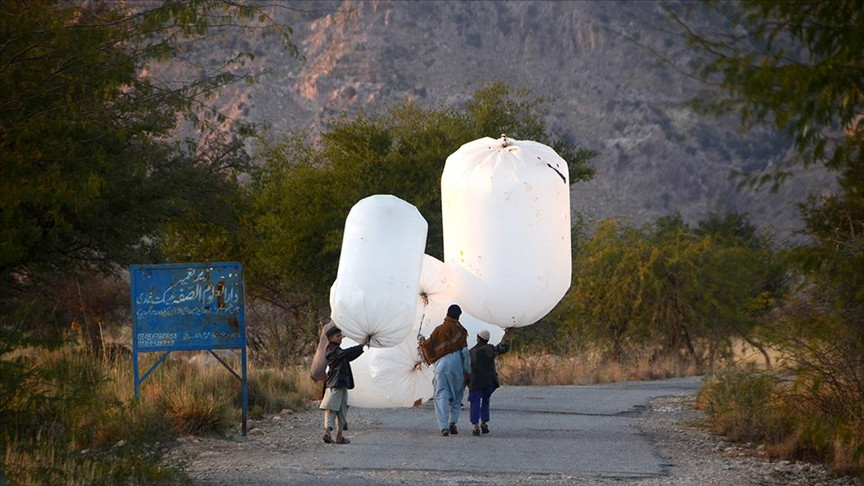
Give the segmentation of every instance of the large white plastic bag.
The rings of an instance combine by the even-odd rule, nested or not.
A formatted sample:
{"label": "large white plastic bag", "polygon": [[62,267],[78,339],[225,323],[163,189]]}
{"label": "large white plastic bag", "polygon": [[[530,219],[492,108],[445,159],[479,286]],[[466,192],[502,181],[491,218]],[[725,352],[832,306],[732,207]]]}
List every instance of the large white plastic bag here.
{"label": "large white plastic bag", "polygon": [[[452,288],[449,283],[448,276],[450,272],[447,264],[429,255],[424,255],[424,261],[421,275],[420,294],[420,305],[418,305],[418,318],[414,325],[419,327],[419,333],[428,338],[436,327],[442,323],[450,305],[458,302],[454,301]],[[483,328],[490,332],[490,344],[499,344],[505,333],[501,327],[483,322],[463,311],[459,319],[461,324],[465,327],[469,334],[469,347],[476,343],[476,333]]]}
{"label": "large white plastic bag", "polygon": [[540,143],[502,138],[497,140],[487,137],[465,144],[447,158],[441,179],[443,231],[445,262],[452,272],[449,280],[456,298],[464,311],[480,320],[502,327],[518,327],[532,324],[548,313],[561,299],[570,285],[572,271],[570,233],[570,187],[567,163],[553,149]]}
{"label": "large white plastic bag", "polygon": [[477,333],[482,329],[486,330],[490,333],[489,344],[496,345],[502,341],[504,335],[504,331],[501,327],[483,322],[464,312],[460,316],[459,320],[462,325],[468,332],[468,346],[470,350],[477,342]]}
{"label": "large white plastic bag", "polygon": [[373,381],[383,392],[392,407],[404,407],[419,406],[434,396],[434,389],[432,383],[434,375],[433,369],[424,363],[418,350],[418,344],[415,336],[409,336],[404,342],[392,348],[380,349],[373,357],[370,364]]}
{"label": "large white plastic bag", "polygon": [[[412,334],[401,343],[393,347],[368,349],[365,353],[351,363],[356,387],[348,393],[348,405],[366,408],[392,408],[418,406],[433,397],[434,391],[432,385],[433,369],[422,362],[417,348],[416,329],[412,329]],[[350,347],[356,343],[346,338],[343,342],[343,347]]]}
{"label": "large white plastic bag", "polygon": [[[416,317],[410,333],[403,342],[393,347],[369,349],[351,364],[356,386],[349,394],[349,405],[367,408],[407,407],[418,405],[433,397],[434,391],[432,386],[433,370],[430,366],[423,364],[418,350],[416,337],[420,329],[428,336],[434,328],[442,322],[447,308],[452,302],[452,293],[447,282],[448,272],[443,262],[429,255],[424,255],[417,297],[418,301]],[[355,344],[347,338],[343,343],[346,347]]]}
{"label": "large white plastic bag", "polygon": [[392,195],[374,195],[357,202],[347,216],[337,276],[330,293],[331,317],[346,337],[358,342],[369,336],[371,347],[388,347],[397,345],[406,338],[415,319],[419,284],[428,226],[416,207]]}
{"label": "large white plastic bag", "polygon": [[424,255],[417,297],[418,301],[415,321],[411,331],[403,342],[393,347],[387,348],[370,349],[359,358],[357,366],[352,367],[358,385],[355,393],[349,393],[349,403],[361,407],[371,408],[415,406],[431,398],[434,393],[432,385],[433,371],[431,367],[424,364],[418,351],[416,337],[420,328],[428,336],[434,328],[442,322],[447,308],[452,303],[452,293],[447,282],[447,271],[443,262],[429,255]]}
{"label": "large white plastic bag", "polygon": [[424,255],[418,297],[418,305],[416,318],[414,324],[415,328],[419,328],[421,333],[428,336],[435,327],[441,323],[446,315],[447,308],[453,301],[453,293],[448,281],[448,270],[443,262],[429,255]]}

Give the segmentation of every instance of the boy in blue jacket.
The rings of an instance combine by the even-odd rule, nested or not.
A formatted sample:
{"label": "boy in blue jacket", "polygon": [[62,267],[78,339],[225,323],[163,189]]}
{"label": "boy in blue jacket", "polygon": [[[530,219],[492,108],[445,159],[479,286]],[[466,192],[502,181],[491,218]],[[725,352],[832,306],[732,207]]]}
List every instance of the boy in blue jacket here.
{"label": "boy in blue jacket", "polygon": [[489,433],[489,429],[487,424],[490,419],[490,399],[492,394],[500,385],[494,360],[496,356],[509,352],[509,342],[503,342],[496,346],[489,344],[490,334],[488,330],[482,329],[477,334],[477,344],[470,350],[471,366],[471,372],[469,384],[470,420],[473,426],[472,435],[477,436]]}

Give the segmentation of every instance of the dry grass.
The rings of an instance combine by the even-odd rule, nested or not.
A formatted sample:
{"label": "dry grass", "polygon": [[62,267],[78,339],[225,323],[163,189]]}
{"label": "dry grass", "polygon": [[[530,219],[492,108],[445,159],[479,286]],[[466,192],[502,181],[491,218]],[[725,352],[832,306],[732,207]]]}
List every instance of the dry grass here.
{"label": "dry grass", "polygon": [[569,357],[547,354],[534,354],[519,352],[511,352],[497,358],[497,367],[502,383],[510,385],[529,386],[581,385],[630,381],[653,380],[696,375],[695,366],[674,358],[634,358],[625,364],[604,359],[598,354],[587,354]]}
{"label": "dry grass", "polygon": [[[116,359],[97,358],[72,344],[55,350],[31,348],[2,358],[1,365],[21,381],[20,385],[8,383],[0,385],[0,396],[12,397],[0,409],[0,458],[3,472],[0,480],[16,484],[175,484],[186,477],[181,471],[165,467],[161,461],[178,434],[223,434],[239,430],[242,416],[242,389],[240,381],[219,363],[206,360],[190,361],[190,353],[178,353],[159,366],[141,385],[139,399],[135,399],[131,359],[124,357]],[[305,369],[248,370],[250,417],[272,414],[286,409],[301,410],[315,397],[317,388]],[[148,371],[159,356],[143,356],[140,373]],[[239,362],[231,365],[239,373]]]}
{"label": "dry grass", "polygon": [[858,412],[837,413],[838,407],[826,407],[825,402],[845,402],[844,397],[833,395],[815,387],[800,388],[795,381],[745,367],[731,367],[718,373],[707,382],[700,393],[699,402],[709,416],[711,429],[734,440],[764,444],[771,459],[787,459],[828,464],[838,473],[864,477],[864,425],[860,419],[864,404],[858,403]]}
{"label": "dry grass", "polygon": [[[240,423],[242,415],[242,383],[221,364],[207,353],[178,353],[177,357],[162,364],[141,386],[142,401],[154,404],[173,418],[178,432],[196,434],[211,432],[222,434],[236,430]],[[285,409],[298,410],[304,409],[317,393],[307,370],[299,366],[282,368],[264,369],[247,368],[249,418],[253,419],[280,412]],[[238,358],[225,353],[222,357],[239,375],[242,367]]]}
{"label": "dry grass", "polygon": [[308,366],[297,366],[290,368],[286,371],[289,375],[288,377],[297,385],[297,393],[307,401],[318,400],[322,397],[323,391],[321,382],[317,382],[311,378],[310,371]]}
{"label": "dry grass", "polygon": [[0,386],[0,395],[7,398],[0,409],[0,439],[4,480],[14,484],[153,484],[176,482],[186,476],[182,472],[162,465],[161,459],[167,452],[174,435],[167,420],[152,408],[120,399],[116,394],[112,371],[106,362],[95,359],[81,348],[71,345],[55,349],[31,348],[16,359],[4,355],[2,364],[10,373],[8,379],[17,381],[11,388],[9,382]]}

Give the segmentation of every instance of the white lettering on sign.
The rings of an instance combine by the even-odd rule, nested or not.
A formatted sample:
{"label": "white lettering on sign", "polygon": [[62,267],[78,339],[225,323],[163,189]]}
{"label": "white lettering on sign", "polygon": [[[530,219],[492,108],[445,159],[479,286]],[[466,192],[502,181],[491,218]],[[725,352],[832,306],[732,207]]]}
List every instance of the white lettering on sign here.
{"label": "white lettering on sign", "polygon": [[219,309],[234,304],[236,312],[239,297],[236,288],[227,286],[223,280],[214,285],[208,281],[209,271],[191,268],[187,272],[185,277],[171,284],[164,290],[160,292],[152,290],[139,293],[136,297],[136,303],[140,305],[158,305],[169,306],[182,305],[187,306],[191,304],[201,306],[209,311],[214,310],[208,307],[214,305]]}
{"label": "white lettering on sign", "polygon": [[177,337],[177,333],[139,333],[137,336],[137,345],[142,348],[172,346],[176,341]]}

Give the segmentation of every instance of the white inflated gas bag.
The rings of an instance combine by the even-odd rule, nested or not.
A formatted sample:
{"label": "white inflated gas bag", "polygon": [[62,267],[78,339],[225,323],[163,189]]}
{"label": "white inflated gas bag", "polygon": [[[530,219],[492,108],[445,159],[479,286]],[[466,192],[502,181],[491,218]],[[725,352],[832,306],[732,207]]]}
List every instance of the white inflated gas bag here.
{"label": "white inflated gas bag", "polygon": [[444,263],[436,258],[429,255],[424,255],[419,289],[417,314],[414,323],[415,327],[419,328],[419,332],[427,337],[435,327],[441,323],[446,315],[447,309],[453,302],[453,293],[448,280],[449,271]]}
{"label": "white inflated gas bag", "polygon": [[360,407],[373,408],[405,407],[416,406],[433,397],[434,393],[432,385],[433,369],[422,361],[422,357],[417,349],[417,334],[422,333],[427,337],[435,327],[441,323],[452,300],[452,295],[447,279],[448,273],[443,262],[429,255],[424,255],[418,291],[416,318],[409,334],[403,342],[393,347],[367,350],[363,355],[352,363],[352,369],[355,379],[356,388],[349,393],[349,404]]}
{"label": "white inflated gas bag", "polygon": [[[417,348],[416,328],[411,328],[411,335],[398,345],[386,348],[371,348],[351,363],[356,387],[348,392],[348,402],[350,406],[369,408],[389,408],[418,406],[433,397],[434,391],[432,384],[434,373],[432,367],[424,364]],[[343,340],[343,347],[354,345],[353,341],[347,339]]]}
{"label": "white inflated gas bag", "polygon": [[388,195],[373,195],[357,202],[347,215],[337,275],[330,292],[331,318],[347,337],[359,343],[369,336],[371,347],[390,347],[401,343],[408,335],[415,320],[418,298],[418,291],[425,247],[428,225],[416,207],[394,196]]}
{"label": "white inflated gas bag", "polygon": [[551,147],[535,142],[503,138],[496,140],[488,137],[465,144],[447,158],[441,180],[444,260],[451,272],[449,279],[456,300],[465,312],[482,321],[502,327],[519,327],[532,324],[548,313],[563,297],[571,283],[570,183],[567,163]]}

